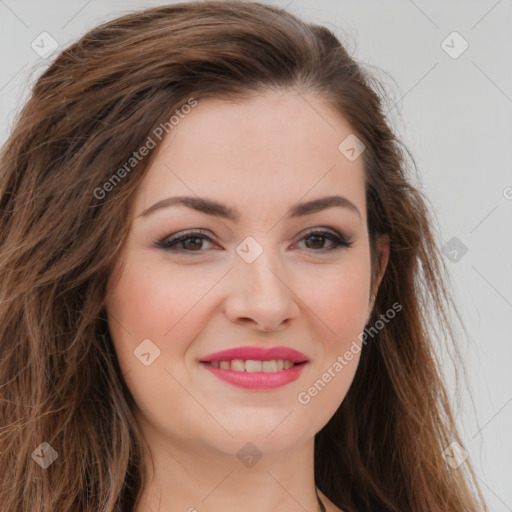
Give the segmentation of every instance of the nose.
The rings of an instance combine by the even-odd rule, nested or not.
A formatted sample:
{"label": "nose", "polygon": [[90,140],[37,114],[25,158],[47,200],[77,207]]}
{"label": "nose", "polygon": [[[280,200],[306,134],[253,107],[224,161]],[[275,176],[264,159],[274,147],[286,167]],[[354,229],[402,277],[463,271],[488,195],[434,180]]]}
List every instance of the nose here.
{"label": "nose", "polygon": [[229,295],[226,299],[225,310],[227,317],[234,323],[250,325],[262,331],[274,331],[283,328],[299,315],[300,309],[297,302],[299,300],[293,290],[294,286],[289,273],[285,271],[282,265],[278,265],[276,260],[267,256],[270,251],[266,250],[252,263],[248,263],[242,259],[237,257],[234,270],[230,274],[230,279]]}

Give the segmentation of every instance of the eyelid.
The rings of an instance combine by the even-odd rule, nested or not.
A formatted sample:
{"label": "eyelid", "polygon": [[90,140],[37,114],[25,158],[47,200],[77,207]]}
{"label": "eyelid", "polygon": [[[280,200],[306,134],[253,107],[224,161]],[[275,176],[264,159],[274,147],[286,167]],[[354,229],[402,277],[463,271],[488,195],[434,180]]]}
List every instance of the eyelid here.
{"label": "eyelid", "polygon": [[331,233],[332,235],[344,240],[348,240],[349,237],[344,236],[340,231],[335,228],[325,225],[321,226],[317,226],[308,228],[301,232],[298,236],[302,238],[307,235],[311,234],[320,233]]}
{"label": "eyelid", "polygon": [[[172,243],[178,243],[183,240],[194,237],[196,235],[200,235],[209,241],[214,242],[214,239],[208,231],[200,228],[195,229],[190,229],[182,231],[166,236],[159,240],[154,241],[154,244],[158,247],[165,249]],[[193,252],[192,250],[187,252]]]}
{"label": "eyelid", "polygon": [[[335,228],[324,225],[324,226],[313,227],[305,230],[298,235],[298,242],[299,242],[308,237],[317,234],[321,236],[331,235],[335,240],[337,246],[331,248],[331,250],[350,247],[352,244],[352,237],[344,235],[342,232]],[[325,248],[312,252],[325,253],[329,252],[329,248]]]}

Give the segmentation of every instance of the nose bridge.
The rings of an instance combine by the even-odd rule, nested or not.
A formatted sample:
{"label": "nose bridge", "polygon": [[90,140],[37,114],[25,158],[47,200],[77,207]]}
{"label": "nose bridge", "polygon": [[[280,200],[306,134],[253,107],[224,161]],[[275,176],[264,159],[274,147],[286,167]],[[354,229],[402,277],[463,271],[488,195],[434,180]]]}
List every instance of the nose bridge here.
{"label": "nose bridge", "polygon": [[267,243],[265,247],[260,243],[249,237],[238,246],[235,260],[233,278],[233,285],[230,290],[228,313],[233,320],[250,318],[257,323],[268,328],[275,328],[285,320],[296,316],[299,310],[294,297],[291,283],[287,283],[288,275],[285,266],[281,260],[277,250]]}
{"label": "nose bridge", "polygon": [[263,293],[282,294],[283,283],[278,277],[282,265],[278,264],[278,259],[272,254],[272,250],[266,249],[256,260],[251,263],[243,261],[238,261],[238,266],[241,274],[254,293]]}
{"label": "nose bridge", "polygon": [[[265,247],[261,244],[257,242],[260,248],[256,246],[254,241],[249,240],[241,244],[237,252],[239,256],[235,265],[237,271],[246,286],[246,290],[258,295],[267,295],[271,298],[283,298],[287,294],[280,274],[284,273],[283,268],[276,250],[267,243]],[[249,246],[249,251],[252,253],[249,258],[244,257],[242,251]]]}

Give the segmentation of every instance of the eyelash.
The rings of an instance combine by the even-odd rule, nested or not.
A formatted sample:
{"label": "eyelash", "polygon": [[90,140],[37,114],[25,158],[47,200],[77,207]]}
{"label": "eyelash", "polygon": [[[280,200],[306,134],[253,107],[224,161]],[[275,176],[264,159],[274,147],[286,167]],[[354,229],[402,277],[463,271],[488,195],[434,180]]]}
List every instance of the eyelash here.
{"label": "eyelash", "polygon": [[[213,243],[214,241],[207,233],[202,230],[197,230],[193,231],[187,231],[180,234],[171,236],[155,242],[156,246],[167,251],[177,253],[199,253],[204,252],[201,250],[193,251],[182,248],[176,248],[177,244],[192,238],[197,238],[208,241]],[[313,228],[304,234],[299,242],[313,236],[320,236],[326,238],[335,244],[330,247],[321,249],[318,250],[309,249],[314,252],[326,253],[350,247],[352,243],[337,232],[333,232],[318,228]]]}

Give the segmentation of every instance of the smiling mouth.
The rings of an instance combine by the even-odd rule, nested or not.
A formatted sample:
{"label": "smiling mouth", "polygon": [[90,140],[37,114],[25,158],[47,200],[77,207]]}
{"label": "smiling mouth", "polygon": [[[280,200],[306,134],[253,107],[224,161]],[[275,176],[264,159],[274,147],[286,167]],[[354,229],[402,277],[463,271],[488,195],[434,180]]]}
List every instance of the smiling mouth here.
{"label": "smiling mouth", "polygon": [[234,360],[210,361],[202,361],[203,364],[223,370],[230,370],[238,372],[257,373],[257,372],[268,373],[274,373],[289,369],[295,366],[304,365],[307,361],[296,363],[289,360],[278,359],[276,360],[252,360],[232,359]]}

